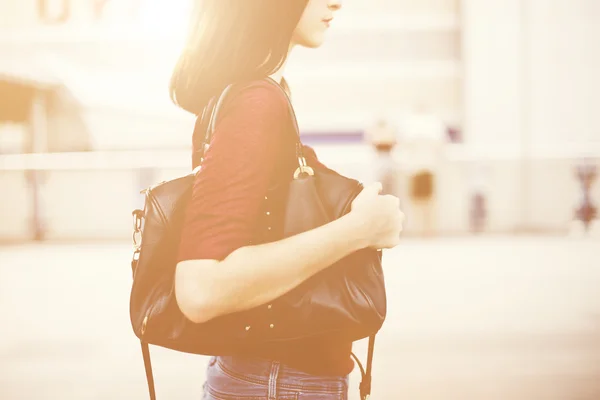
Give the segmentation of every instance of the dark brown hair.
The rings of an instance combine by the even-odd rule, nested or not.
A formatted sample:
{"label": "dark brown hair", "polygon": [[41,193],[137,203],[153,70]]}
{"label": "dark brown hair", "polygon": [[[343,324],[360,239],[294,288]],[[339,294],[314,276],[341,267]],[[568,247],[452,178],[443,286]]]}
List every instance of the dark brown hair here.
{"label": "dark brown hair", "polygon": [[222,91],[228,84],[263,78],[277,71],[286,60],[293,33],[309,0],[196,0],[190,30],[185,47],[175,67],[170,84],[170,95],[175,104],[196,115],[200,114],[210,99]]}

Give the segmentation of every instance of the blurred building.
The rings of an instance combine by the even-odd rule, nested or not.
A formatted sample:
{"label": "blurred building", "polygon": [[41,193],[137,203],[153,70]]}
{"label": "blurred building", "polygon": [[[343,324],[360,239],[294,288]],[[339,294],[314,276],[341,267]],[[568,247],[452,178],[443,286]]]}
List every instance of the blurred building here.
{"label": "blurred building", "polygon": [[[302,132],[328,138],[319,142],[318,154],[328,165],[367,181],[375,164],[373,150],[348,132],[364,132],[378,115],[386,115],[402,137],[402,128],[419,107],[425,108],[440,125],[462,137],[460,143],[445,143],[430,168],[436,171],[435,232],[446,234],[469,232],[472,191],[485,186],[487,218],[486,231],[513,232],[521,230],[564,231],[572,220],[580,193],[573,169],[583,156],[600,163],[600,131],[596,116],[600,84],[600,2],[585,0],[559,1],[534,0],[357,0],[347,2],[332,26],[327,42],[320,50],[295,49],[286,70]],[[47,115],[47,121],[33,129],[6,123],[0,137],[5,149],[32,146],[27,140],[14,140],[24,132],[40,139],[38,150],[95,150],[86,158],[63,158],[61,170],[52,172],[52,161],[43,165],[48,170],[41,203],[57,237],[95,235],[124,238],[130,226],[121,219],[133,201],[139,183],[183,173],[189,169],[189,148],[193,117],[171,105],[167,95],[168,79],[181,45],[187,0],[165,2],[154,0],[17,0],[0,2],[0,80],[13,89],[22,82],[37,93],[52,93],[54,108],[49,107],[48,98],[31,102],[27,115]],[[58,204],[72,183],[92,178],[96,182],[106,182],[113,212],[89,222],[89,228],[75,230],[60,210],[77,210],[77,204]],[[15,225],[31,218],[29,209],[15,206],[29,203],[23,170],[29,162],[3,157],[0,178],[14,187],[10,217]],[[392,155],[399,166],[399,192],[409,193],[408,177],[415,166],[410,148],[398,145]],[[24,226],[0,232],[0,236],[21,236],[29,229]],[[114,153],[126,150],[152,150],[152,155]],[[600,199],[600,184],[591,187],[591,199]],[[59,121],[70,121],[56,129],[51,127]],[[483,176],[485,181],[473,183],[473,176]],[[98,197],[89,197],[90,209]]]}
{"label": "blurred building", "polygon": [[0,154],[13,153],[25,153],[87,151],[91,150],[91,140],[87,126],[83,120],[81,110],[81,105],[60,82],[54,81],[44,76],[43,71],[38,71],[27,77],[23,76],[23,70],[9,72],[5,70],[0,76]]}
{"label": "blurred building", "polygon": [[[162,10],[155,5],[167,3],[148,0],[113,1],[101,0],[80,1],[68,0],[29,0],[25,1],[7,1],[0,3],[0,75],[18,82],[25,79],[31,87],[47,87],[49,82],[60,90],[62,99],[57,102],[64,105],[68,96],[73,109],[86,129],[71,127],[88,136],[89,148],[103,150],[176,147],[181,148],[189,146],[189,135],[192,119],[172,105],[168,97],[168,79],[176,51],[173,45],[178,39],[177,30],[165,35],[161,29],[148,31],[148,27]],[[170,10],[178,11],[176,0],[167,4]],[[164,21],[168,21],[169,13],[165,13]],[[63,132],[70,127],[62,126]]]}

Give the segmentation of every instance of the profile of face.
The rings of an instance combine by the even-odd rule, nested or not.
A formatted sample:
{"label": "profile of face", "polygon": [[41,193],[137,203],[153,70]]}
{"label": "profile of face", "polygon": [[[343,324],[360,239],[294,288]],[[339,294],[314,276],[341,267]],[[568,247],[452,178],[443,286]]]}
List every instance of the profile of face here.
{"label": "profile of face", "polygon": [[292,45],[298,45],[309,48],[315,48],[320,46],[324,41],[325,37],[325,33],[329,27],[331,21],[334,17],[335,12],[341,8],[342,4],[342,0],[308,0],[307,5],[295,30],[292,37]]}

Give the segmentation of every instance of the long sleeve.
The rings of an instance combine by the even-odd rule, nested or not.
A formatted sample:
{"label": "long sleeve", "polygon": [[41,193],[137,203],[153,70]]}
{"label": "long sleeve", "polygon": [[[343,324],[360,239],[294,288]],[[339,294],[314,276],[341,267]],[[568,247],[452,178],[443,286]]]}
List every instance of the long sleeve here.
{"label": "long sleeve", "polygon": [[206,153],[202,168],[196,176],[193,187],[192,197],[186,213],[179,252],[179,260],[198,259],[211,259],[222,260],[235,250],[251,244],[259,212],[278,158],[278,150],[282,143],[282,131],[288,118],[287,104],[285,98],[276,87],[265,82],[255,82],[234,93],[230,93],[221,110],[212,141]]}

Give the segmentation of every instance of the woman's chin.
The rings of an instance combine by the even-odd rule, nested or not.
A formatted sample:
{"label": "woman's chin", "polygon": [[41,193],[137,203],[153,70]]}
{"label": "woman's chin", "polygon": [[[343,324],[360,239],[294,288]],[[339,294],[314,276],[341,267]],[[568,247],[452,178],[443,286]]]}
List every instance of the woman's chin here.
{"label": "woman's chin", "polygon": [[317,34],[310,38],[305,38],[297,43],[299,45],[306,48],[317,48],[321,46],[324,43],[325,39],[323,34]]}

